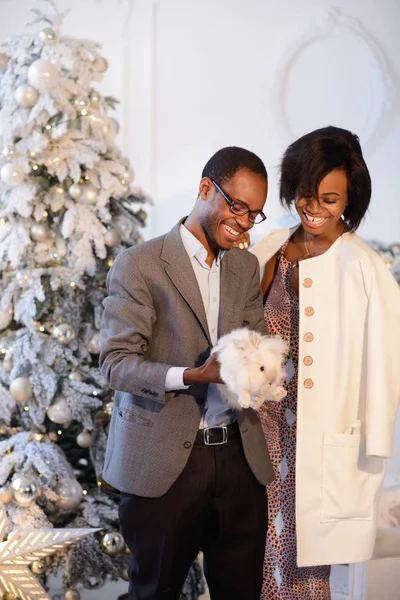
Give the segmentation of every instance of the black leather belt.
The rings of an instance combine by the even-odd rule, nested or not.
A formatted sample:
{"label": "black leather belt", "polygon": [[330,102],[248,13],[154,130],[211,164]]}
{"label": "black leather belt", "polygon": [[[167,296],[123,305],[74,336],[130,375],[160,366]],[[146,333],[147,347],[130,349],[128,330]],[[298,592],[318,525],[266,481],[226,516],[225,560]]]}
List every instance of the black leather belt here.
{"label": "black leather belt", "polygon": [[200,444],[212,446],[215,445],[221,445],[226,443],[234,437],[236,437],[240,435],[239,427],[236,421],[229,425],[223,426],[207,427],[209,428],[199,429],[195,439],[195,444]]}

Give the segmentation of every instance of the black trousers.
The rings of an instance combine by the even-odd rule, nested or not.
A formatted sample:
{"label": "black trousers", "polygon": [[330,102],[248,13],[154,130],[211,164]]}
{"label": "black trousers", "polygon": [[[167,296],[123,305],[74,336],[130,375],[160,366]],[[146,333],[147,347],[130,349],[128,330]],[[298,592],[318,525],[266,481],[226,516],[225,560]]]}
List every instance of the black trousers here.
{"label": "black trousers", "polygon": [[120,518],[123,536],[131,552],[129,572],[130,580],[128,600],[178,600],[189,569],[199,550],[204,551],[205,573],[212,600],[259,600],[263,576],[263,563],[267,525],[267,498],[265,488],[256,480],[245,459],[238,429],[226,444],[210,446],[195,442],[185,469],[164,496],[157,498],[145,498],[128,494],[122,494],[120,505]]}

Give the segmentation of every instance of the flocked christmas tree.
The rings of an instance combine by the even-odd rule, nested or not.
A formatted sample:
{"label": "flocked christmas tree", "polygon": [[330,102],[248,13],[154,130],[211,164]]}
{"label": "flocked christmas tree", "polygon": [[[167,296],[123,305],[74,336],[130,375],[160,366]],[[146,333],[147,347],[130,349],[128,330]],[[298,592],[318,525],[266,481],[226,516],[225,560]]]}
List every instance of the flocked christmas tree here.
{"label": "flocked christmas tree", "polygon": [[[108,113],[116,100],[101,95],[97,88],[108,63],[100,53],[98,44],[61,35],[60,26],[65,13],[59,13],[53,0],[43,0],[43,10],[34,9],[37,32],[12,37],[0,47],[0,270],[0,500],[6,507],[10,532],[19,528],[94,527],[102,530],[43,560],[33,561],[32,570],[45,582],[46,574],[62,565],[65,585],[70,589],[65,597],[80,598],[76,586],[94,587],[102,585],[107,578],[125,577],[129,558],[118,526],[117,493],[106,486],[101,476],[108,426],[112,409],[112,392],[106,387],[98,369],[99,334],[106,275],[118,250],[141,241],[140,229],[147,217],[142,205],[148,200],[140,188],[132,187],[133,173],[128,161],[121,153],[115,141],[119,125]],[[193,568],[185,597],[195,598],[202,585]]]}

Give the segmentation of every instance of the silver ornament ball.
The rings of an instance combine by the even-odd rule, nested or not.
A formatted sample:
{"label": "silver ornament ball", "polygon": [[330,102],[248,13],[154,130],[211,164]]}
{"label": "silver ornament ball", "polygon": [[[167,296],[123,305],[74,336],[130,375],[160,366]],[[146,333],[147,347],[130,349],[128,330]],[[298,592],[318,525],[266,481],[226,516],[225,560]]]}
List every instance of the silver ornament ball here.
{"label": "silver ornament ball", "polygon": [[25,402],[31,399],[32,395],[32,387],[30,382],[28,378],[22,376],[16,378],[11,382],[9,390],[14,399],[19,402]]}
{"label": "silver ornament ball", "polygon": [[5,310],[0,309],[0,330],[7,328],[11,321],[13,316],[12,311],[11,309]]}
{"label": "silver ornament ball", "polygon": [[71,590],[67,590],[64,596],[64,600],[80,600],[81,596],[80,595],[80,593],[76,590],[69,589]]}
{"label": "silver ornament ball", "polygon": [[106,553],[110,555],[115,555],[120,553],[124,551],[125,547],[125,543],[122,535],[118,532],[107,532],[103,537],[102,541],[102,545]]}
{"label": "silver ornament ball", "polygon": [[107,60],[103,57],[99,57],[93,61],[93,66],[96,71],[103,73],[107,70],[108,66],[108,64]]}
{"label": "silver ornament ball", "polygon": [[15,94],[15,98],[18,104],[24,107],[28,108],[32,108],[36,103],[39,97],[39,93],[36,88],[28,84],[22,84],[16,89]]}
{"label": "silver ornament ball", "polygon": [[49,231],[46,225],[41,223],[36,223],[31,226],[30,231],[30,236],[32,240],[38,242],[38,243],[43,242],[48,239],[49,235]]}
{"label": "silver ornament ball", "polygon": [[92,442],[92,436],[90,432],[86,431],[81,431],[83,432],[79,433],[76,439],[78,445],[83,448],[88,448],[91,446]]}
{"label": "silver ornament ball", "polygon": [[10,162],[3,165],[0,172],[0,177],[3,183],[10,187],[14,187],[23,184],[25,174],[21,166],[17,164],[14,164]]}
{"label": "silver ornament ball", "polygon": [[61,344],[66,345],[73,341],[76,337],[76,333],[74,329],[70,324],[66,323],[62,323],[55,326],[52,331],[52,337],[58,340]]}
{"label": "silver ornament ball", "polygon": [[115,228],[111,228],[106,231],[106,232],[104,236],[104,241],[107,246],[112,247],[118,247],[120,244],[122,239],[122,235],[119,229]]}
{"label": "silver ornament ball", "polygon": [[11,485],[11,489],[14,500],[21,506],[28,506],[32,504],[38,498],[40,491],[38,483],[34,478],[27,475],[21,474],[15,474],[12,480]]}
{"label": "silver ornament ball", "polygon": [[95,332],[92,337],[89,341],[87,347],[89,352],[93,354],[99,354],[100,352],[100,334],[99,332]]}
{"label": "silver ornament ball", "polygon": [[79,200],[82,194],[83,188],[82,184],[78,183],[75,183],[70,186],[68,190],[68,194],[75,200]]}
{"label": "silver ornament ball", "polygon": [[29,66],[28,71],[28,82],[34,87],[40,91],[48,91],[57,86],[59,79],[59,70],[57,65],[46,59],[38,59]]}
{"label": "silver ornament ball", "polygon": [[56,42],[56,33],[53,29],[49,28],[45,28],[39,33],[39,37],[41,41],[49,45],[54,45]]}
{"label": "silver ornament ball", "polygon": [[133,228],[133,224],[132,220],[128,217],[124,215],[118,215],[113,219],[112,223],[121,233],[123,237],[128,238],[129,238],[132,232]]}
{"label": "silver ornament ball", "polygon": [[61,397],[47,409],[47,416],[52,422],[61,424],[66,425],[70,423],[72,419],[72,415],[68,404],[65,398]]}
{"label": "silver ornament ball", "polygon": [[80,503],[82,498],[83,492],[82,487],[79,482],[74,479],[70,479],[65,481],[59,481],[55,488],[55,492],[59,497],[57,503],[59,507],[65,510],[71,510],[76,508]]}
{"label": "silver ornament ball", "polygon": [[4,53],[0,53],[0,71],[3,72],[6,70],[8,62],[8,56]]}

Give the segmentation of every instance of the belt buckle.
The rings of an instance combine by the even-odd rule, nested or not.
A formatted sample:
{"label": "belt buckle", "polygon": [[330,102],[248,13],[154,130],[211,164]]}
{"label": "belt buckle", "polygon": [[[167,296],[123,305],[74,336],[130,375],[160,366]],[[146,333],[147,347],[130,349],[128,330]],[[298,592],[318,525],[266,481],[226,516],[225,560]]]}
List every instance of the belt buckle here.
{"label": "belt buckle", "polygon": [[[227,426],[222,426],[213,427],[205,428],[204,431],[204,444],[207,445],[220,445],[225,444],[228,440],[228,433]],[[222,431],[223,436],[222,437],[222,441],[218,442],[214,442],[210,441],[210,430],[214,430],[212,429],[221,429]]]}

